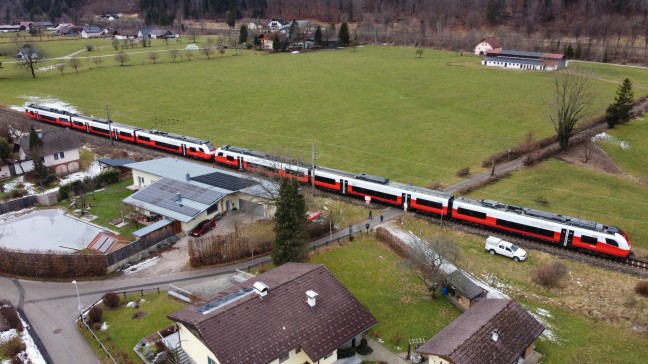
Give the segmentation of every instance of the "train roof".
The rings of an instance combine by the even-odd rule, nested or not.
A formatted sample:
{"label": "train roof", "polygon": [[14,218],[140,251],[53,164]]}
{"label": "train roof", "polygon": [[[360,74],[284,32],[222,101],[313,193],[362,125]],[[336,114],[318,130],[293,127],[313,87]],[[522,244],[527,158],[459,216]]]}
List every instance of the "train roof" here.
{"label": "train roof", "polygon": [[265,152],[258,151],[240,147],[228,145],[223,145],[221,149],[232,152],[256,157],[287,164],[293,165],[308,169],[312,166],[308,164],[301,161],[285,158],[280,157],[264,153]]}
{"label": "train roof", "polygon": [[548,212],[540,210],[512,205],[507,204],[492,200],[479,200],[462,197],[455,198],[459,201],[485,207],[532,217],[548,221],[557,222],[563,224],[606,233],[618,233],[620,229],[613,226],[606,226],[596,222],[568,216]]}
{"label": "train roof", "polygon": [[141,132],[145,132],[150,134],[162,136],[167,137],[173,139],[185,141],[194,143],[199,144],[204,144],[211,143],[207,140],[205,140],[188,136],[171,133],[166,132],[154,129],[146,130],[148,129],[142,129]]}
{"label": "train roof", "polygon": [[118,123],[112,122],[111,125],[112,128],[118,128],[130,130],[141,130],[141,128],[139,128],[129,125]]}
{"label": "train roof", "polygon": [[63,114],[63,115],[74,116],[78,115],[79,114],[69,112],[67,111],[40,105],[31,104],[27,106],[34,109],[35,109]]}
{"label": "train roof", "polygon": [[452,197],[451,193],[434,190],[412,185],[413,184],[407,184],[391,181],[384,177],[359,173],[356,174],[334,169],[318,166],[315,170],[327,172],[347,177],[348,178],[362,180],[398,189],[430,195],[437,197],[448,199]]}
{"label": "train roof", "polygon": [[113,122],[112,121],[107,119],[89,116],[76,114],[72,116],[74,116],[77,118],[84,119],[90,121],[106,124],[106,125]]}

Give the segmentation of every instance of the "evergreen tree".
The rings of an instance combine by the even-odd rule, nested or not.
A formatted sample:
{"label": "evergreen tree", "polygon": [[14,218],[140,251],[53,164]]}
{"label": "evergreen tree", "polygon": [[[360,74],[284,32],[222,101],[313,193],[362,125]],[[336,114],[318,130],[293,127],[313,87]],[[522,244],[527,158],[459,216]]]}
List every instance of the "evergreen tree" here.
{"label": "evergreen tree", "polygon": [[275,33],[274,36],[272,46],[274,51],[277,52],[281,49],[283,45],[281,40],[279,37],[278,33]]}
{"label": "evergreen tree", "polygon": [[323,41],[323,36],[322,31],[320,26],[318,24],[314,37],[315,42],[318,47],[322,45]]}
{"label": "evergreen tree", "polygon": [[246,43],[248,38],[248,30],[246,25],[244,23],[240,28],[239,42],[242,43]]}
{"label": "evergreen tree", "polygon": [[274,225],[275,239],[272,254],[272,261],[275,266],[281,265],[287,262],[307,262],[308,254],[306,243],[306,207],[304,197],[299,191],[299,186],[297,180],[285,178],[281,180]]}
{"label": "evergreen tree", "polygon": [[339,45],[344,46],[350,45],[349,44],[350,40],[350,36],[348,26],[346,22],[343,22],[341,25],[340,30],[338,34],[338,37]]}
{"label": "evergreen tree", "polygon": [[259,35],[254,35],[253,42],[254,47],[258,49],[260,49],[262,45],[261,41],[258,36]]}
{"label": "evergreen tree", "polygon": [[296,20],[293,20],[290,26],[289,31],[289,39],[292,41],[296,41],[299,36],[299,26]]}
{"label": "evergreen tree", "polygon": [[34,168],[33,172],[35,181],[41,189],[52,181],[53,176],[49,168],[44,164],[43,151],[43,144],[42,140],[38,135],[33,126],[30,128],[29,141],[30,139],[29,149],[29,155],[33,162]]}
{"label": "evergreen tree", "polygon": [[605,117],[609,127],[612,128],[618,124],[625,123],[630,120],[632,112],[632,104],[634,100],[634,95],[632,83],[629,78],[626,78],[618,88],[614,103],[609,105],[606,111],[606,115]]}
{"label": "evergreen tree", "polygon": [[5,138],[0,137],[0,158],[8,158],[11,154],[12,150],[10,145]]}
{"label": "evergreen tree", "polygon": [[574,52],[574,59],[580,59],[581,57],[582,50],[580,44],[577,44],[576,48]]}

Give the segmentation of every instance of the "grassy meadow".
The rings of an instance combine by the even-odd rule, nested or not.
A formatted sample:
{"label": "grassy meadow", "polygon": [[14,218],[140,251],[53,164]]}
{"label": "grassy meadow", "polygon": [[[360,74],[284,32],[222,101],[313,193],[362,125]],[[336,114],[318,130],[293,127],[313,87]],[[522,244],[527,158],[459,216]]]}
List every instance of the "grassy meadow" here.
{"label": "grassy meadow", "polygon": [[[184,48],[190,39],[180,37],[181,43],[153,40],[152,48],[126,49],[131,58],[122,68],[114,59],[109,40],[93,40],[104,48],[79,54],[82,62],[78,73],[68,67],[63,76],[55,69],[39,72],[35,80],[25,71],[8,64],[0,72],[0,104],[21,105],[35,97],[49,97],[62,100],[85,112],[104,117],[107,103],[115,121],[207,138],[217,145],[234,144],[309,160],[311,143],[315,141],[318,164],[353,171],[384,175],[395,180],[426,186],[438,181],[446,185],[456,181],[455,170],[465,167],[480,171],[481,161],[489,155],[521,143],[529,130],[541,138],[554,133],[548,117],[552,85],[552,73],[507,71],[481,67],[480,58],[441,51],[426,50],[420,60],[412,48],[370,46],[353,49],[330,50],[298,54],[272,54],[254,51],[240,51],[237,58],[231,48],[222,56],[216,51],[208,61],[204,54],[194,50],[191,62],[184,56],[173,64],[168,53],[169,48]],[[592,69],[598,96],[596,107],[600,113],[610,101],[623,76],[608,71],[612,66],[599,67],[576,62],[574,66]],[[83,50],[85,40],[45,42],[41,47],[52,54],[59,55],[72,51],[71,43]],[[632,72],[636,87],[648,87],[648,71],[624,67],[620,73]],[[158,51],[159,57],[154,65],[148,57],[148,51]],[[101,68],[93,62],[88,56],[102,56]]]}

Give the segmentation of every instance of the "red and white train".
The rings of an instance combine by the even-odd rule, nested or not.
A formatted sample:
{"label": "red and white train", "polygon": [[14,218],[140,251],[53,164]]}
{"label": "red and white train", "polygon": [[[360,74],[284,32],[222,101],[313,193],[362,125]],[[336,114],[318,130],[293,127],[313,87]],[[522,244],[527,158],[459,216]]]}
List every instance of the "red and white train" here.
{"label": "red and white train", "polygon": [[226,145],[217,149],[208,141],[154,130],[148,130],[111,122],[105,119],[87,117],[55,109],[30,104],[25,111],[26,115],[41,121],[126,142],[138,144],[157,149],[213,162],[233,168],[295,179],[305,184],[314,183],[316,187],[345,195],[361,198],[371,197],[371,200],[421,213],[438,215],[543,240],[569,248],[577,248],[611,256],[624,258],[631,254],[629,236],[619,228],[585,220],[538,210],[505,204],[490,200],[477,200],[419,187],[390,181],[386,178],[364,174],[357,174],[321,167],[314,168],[302,162],[288,161],[257,151]]}
{"label": "red and white train", "polygon": [[106,119],[90,117],[52,108],[32,104],[25,107],[25,114],[37,120],[56,125],[70,128],[77,131],[84,132],[118,140],[138,144],[168,152],[210,161],[214,160],[215,147],[209,141],[177,134],[169,133],[153,129],[143,129],[123,124],[115,123]]}

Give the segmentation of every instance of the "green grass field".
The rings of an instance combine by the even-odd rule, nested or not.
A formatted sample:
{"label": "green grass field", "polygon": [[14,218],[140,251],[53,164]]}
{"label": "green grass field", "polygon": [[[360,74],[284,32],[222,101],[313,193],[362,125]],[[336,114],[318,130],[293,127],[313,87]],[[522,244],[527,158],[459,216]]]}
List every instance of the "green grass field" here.
{"label": "green grass field", "polygon": [[[552,87],[552,73],[505,71],[481,67],[479,57],[461,56],[448,52],[426,50],[421,60],[411,48],[367,46],[353,50],[334,50],[297,54],[273,54],[251,51],[239,51],[241,56],[233,58],[234,51],[229,49],[223,58],[216,52],[209,61],[200,52],[194,52],[194,60],[171,63],[166,49],[177,45],[164,45],[161,40],[150,48],[135,48],[127,65],[121,68],[111,56],[104,57],[100,68],[84,59],[79,74],[68,68],[62,77],[56,69],[39,73],[35,81],[26,72],[8,65],[0,72],[3,88],[0,92],[0,102],[20,106],[31,96],[59,98],[83,111],[104,117],[106,102],[110,107],[112,118],[116,121],[208,138],[217,145],[234,144],[309,160],[311,141],[315,141],[318,164],[353,171],[363,171],[425,186],[436,180],[448,185],[456,180],[455,171],[464,166],[478,171],[482,160],[490,154],[520,144],[528,131],[535,131],[538,138],[551,135],[553,130],[547,116]],[[621,77],[615,82],[606,67],[595,84],[599,94],[596,110],[602,111],[610,101]],[[648,87],[648,72],[636,69],[626,69],[636,75],[636,87]],[[162,51],[155,66],[142,51],[149,50]],[[93,52],[85,52],[79,56],[111,54],[110,47]],[[59,54],[71,51],[67,43],[65,52],[53,48],[53,52]],[[587,64],[574,64],[578,67],[600,68]],[[65,42],[50,42],[52,47],[61,46]],[[83,49],[83,41],[78,41],[78,48]]]}
{"label": "green grass field", "polygon": [[607,132],[613,139],[599,141],[598,145],[602,147],[608,155],[610,155],[621,168],[627,173],[643,182],[648,182],[648,152],[648,144],[644,142],[648,135],[648,122],[643,119],[635,119],[629,123],[617,126],[616,128]]}

